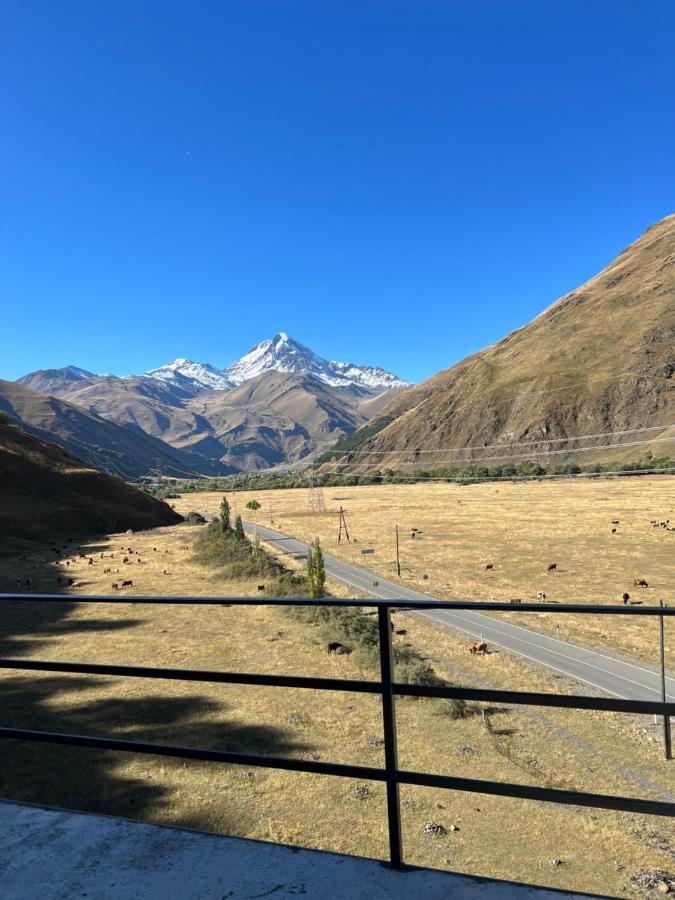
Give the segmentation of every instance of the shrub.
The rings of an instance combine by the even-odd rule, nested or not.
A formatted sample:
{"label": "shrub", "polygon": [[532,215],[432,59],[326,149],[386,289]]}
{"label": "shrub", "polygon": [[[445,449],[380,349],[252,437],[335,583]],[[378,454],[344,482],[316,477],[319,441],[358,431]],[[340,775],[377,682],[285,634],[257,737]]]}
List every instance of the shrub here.
{"label": "shrub", "polygon": [[436,701],[433,712],[434,715],[440,716],[444,716],[453,720],[470,717],[473,711],[466,701],[460,698],[449,698]]}
{"label": "shrub", "polygon": [[248,501],[246,504],[246,508],[250,510],[258,510],[261,508],[261,504],[256,500],[255,499]]}
{"label": "shrub", "polygon": [[395,648],[394,655],[394,678],[396,682],[407,684],[417,684],[431,686],[441,686],[446,683],[441,677],[437,675],[432,666],[426,662],[410,648]]}
{"label": "shrub", "polygon": [[199,513],[195,511],[190,511],[185,517],[185,522],[190,525],[201,525],[206,524],[206,519]]}

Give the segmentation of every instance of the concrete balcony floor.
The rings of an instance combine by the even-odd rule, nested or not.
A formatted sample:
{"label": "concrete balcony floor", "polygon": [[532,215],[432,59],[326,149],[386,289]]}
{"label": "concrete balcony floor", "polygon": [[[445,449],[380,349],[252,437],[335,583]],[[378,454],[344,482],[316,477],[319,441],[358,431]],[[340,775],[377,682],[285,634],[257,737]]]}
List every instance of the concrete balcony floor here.
{"label": "concrete balcony floor", "polygon": [[338,900],[393,900],[414,897],[430,900],[486,900],[490,898],[546,900],[575,895],[529,886],[412,867],[397,873],[378,861],[88,814],[75,813],[0,801],[0,896],[5,900],[188,900],[255,900],[305,897]]}

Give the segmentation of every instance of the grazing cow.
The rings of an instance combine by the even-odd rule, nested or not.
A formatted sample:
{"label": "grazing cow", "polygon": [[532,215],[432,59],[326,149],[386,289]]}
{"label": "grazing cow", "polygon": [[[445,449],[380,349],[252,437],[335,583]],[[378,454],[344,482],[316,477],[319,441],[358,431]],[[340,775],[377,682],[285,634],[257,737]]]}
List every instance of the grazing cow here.
{"label": "grazing cow", "polygon": [[480,642],[475,642],[469,646],[469,652],[472,654],[487,654],[487,642],[482,641]]}
{"label": "grazing cow", "polygon": [[103,574],[108,574],[112,571],[111,570],[110,568],[106,568],[103,570]]}
{"label": "grazing cow", "polygon": [[521,604],[522,602],[522,598],[511,598],[510,601],[511,604]]}
{"label": "grazing cow", "polygon": [[548,565],[548,569],[547,570],[548,572],[557,571],[557,564],[555,563],[553,563]]}
{"label": "grazing cow", "polygon": [[337,641],[332,641],[327,644],[327,651],[329,654],[334,653],[344,653],[347,649],[343,644]]}
{"label": "grazing cow", "polygon": [[617,533],[617,529],[613,527],[611,532],[612,534],[616,534]]}
{"label": "grazing cow", "polygon": [[545,592],[540,592],[542,591],[538,592],[537,597],[538,600],[543,601],[546,599],[546,595]]}
{"label": "grazing cow", "polygon": [[118,582],[114,582],[111,584],[111,588],[114,590],[118,590],[119,588]]}
{"label": "grazing cow", "polygon": [[93,558],[89,558],[88,563],[89,566],[94,565],[94,561]]}
{"label": "grazing cow", "polygon": [[635,579],[633,583],[634,588],[635,587],[639,587],[648,588],[648,582],[644,579]]}
{"label": "grazing cow", "polygon": [[487,564],[485,567],[485,571],[491,571],[494,569],[494,565],[492,564]]}
{"label": "grazing cow", "polygon": [[129,587],[133,585],[133,581],[131,580],[123,580],[121,584],[121,588],[128,587]]}
{"label": "grazing cow", "polygon": [[265,590],[265,585],[263,584],[259,584],[257,587],[258,592],[261,592]]}
{"label": "grazing cow", "polygon": [[620,521],[618,520],[612,520],[612,525],[619,525],[620,523]]}
{"label": "grazing cow", "polygon": [[626,605],[627,605],[630,599],[630,595],[628,593],[624,593],[622,596],[622,600],[625,606]]}
{"label": "grazing cow", "polygon": [[125,564],[129,563],[129,561],[128,557],[125,556],[122,561]]}

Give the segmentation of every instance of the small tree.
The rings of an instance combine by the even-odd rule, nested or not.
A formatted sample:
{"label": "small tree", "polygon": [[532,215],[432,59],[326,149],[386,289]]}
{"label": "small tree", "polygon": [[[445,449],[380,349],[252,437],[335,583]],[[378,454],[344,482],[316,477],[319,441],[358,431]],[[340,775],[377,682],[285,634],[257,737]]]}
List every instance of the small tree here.
{"label": "small tree", "polygon": [[262,549],[260,543],[260,539],[258,534],[256,531],[253,541],[251,545],[251,552],[254,559],[260,560],[262,556]]}
{"label": "small tree", "polygon": [[230,507],[226,496],[223,496],[220,507],[220,513],[219,517],[220,523],[220,529],[222,534],[228,534],[232,531],[230,519]]}
{"label": "small tree", "polygon": [[246,508],[253,511],[257,510],[261,508],[261,504],[256,500],[251,500],[246,503]]}
{"label": "small tree", "polygon": [[241,517],[240,515],[236,515],[234,531],[235,538],[239,541],[245,541],[245,534]]}
{"label": "small tree", "polygon": [[325,583],[326,577],[324,560],[318,536],[308,550],[305,573],[307,588],[310,597],[317,599],[325,597]]}

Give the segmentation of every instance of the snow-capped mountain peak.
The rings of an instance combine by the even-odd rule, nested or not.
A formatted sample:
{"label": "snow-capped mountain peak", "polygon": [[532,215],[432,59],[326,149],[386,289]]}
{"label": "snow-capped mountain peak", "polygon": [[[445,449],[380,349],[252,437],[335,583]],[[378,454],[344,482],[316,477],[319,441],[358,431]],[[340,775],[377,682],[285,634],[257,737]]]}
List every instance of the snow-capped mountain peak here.
{"label": "snow-capped mountain peak", "polygon": [[176,384],[185,384],[186,380],[196,388],[200,388],[204,390],[229,390],[235,385],[223,372],[216,367],[207,363],[201,363],[182,358],[178,358],[173,361],[161,367],[147,371],[144,375],[159,380]]}
{"label": "snow-capped mountain peak", "polygon": [[308,373],[333,386],[346,386],[354,384],[370,388],[383,390],[408,384],[396,376],[378,367],[360,366],[351,363],[325,360],[284,332],[280,332],[274,337],[258,344],[236,362],[226,367],[222,372],[230,381],[239,384],[270,370],[295,374]]}

